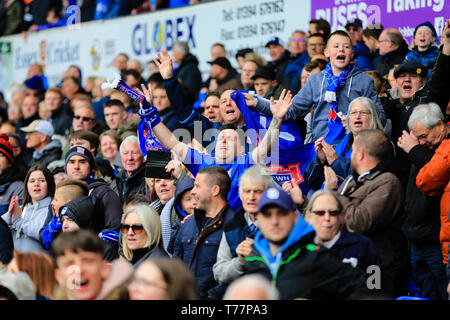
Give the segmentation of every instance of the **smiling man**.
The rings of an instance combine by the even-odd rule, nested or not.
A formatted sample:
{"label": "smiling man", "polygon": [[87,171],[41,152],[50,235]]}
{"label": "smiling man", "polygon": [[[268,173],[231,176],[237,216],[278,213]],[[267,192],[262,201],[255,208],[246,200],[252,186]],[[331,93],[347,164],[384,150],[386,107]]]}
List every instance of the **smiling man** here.
{"label": "smiling man", "polygon": [[131,266],[125,261],[118,259],[111,264],[103,259],[104,243],[95,234],[90,231],[82,229],[72,232],[67,232],[63,233],[56,238],[51,250],[56,258],[57,267],[55,271],[55,277],[59,285],[55,295],[55,299],[60,300],[97,300],[128,299],[127,287],[122,285],[132,274],[133,270]]}
{"label": "smiling man", "polygon": [[139,145],[139,139],[135,136],[129,136],[123,140],[120,146],[119,151],[123,165],[123,169],[112,183],[111,187],[117,194],[123,203],[125,199],[134,194],[147,194],[147,190],[146,183],[144,178],[145,170],[144,164],[145,160],[141,152]]}

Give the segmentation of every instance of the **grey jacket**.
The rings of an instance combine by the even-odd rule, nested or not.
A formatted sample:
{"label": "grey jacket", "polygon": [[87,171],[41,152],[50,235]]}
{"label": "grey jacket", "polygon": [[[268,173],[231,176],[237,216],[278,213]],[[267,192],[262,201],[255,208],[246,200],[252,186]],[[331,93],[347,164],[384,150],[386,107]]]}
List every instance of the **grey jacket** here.
{"label": "grey jacket", "polygon": [[230,247],[227,241],[225,232],[223,234],[220,243],[217,255],[217,260],[213,267],[214,279],[220,284],[228,284],[239,277],[243,275],[245,270],[244,265],[240,262],[238,257],[233,257],[231,253]]}
{"label": "grey jacket", "polygon": [[23,193],[24,185],[23,181],[13,181],[7,188],[0,196],[0,214],[3,214],[8,211],[9,204],[12,196],[18,196],[19,198],[19,203],[21,204],[23,200]]}
{"label": "grey jacket", "polygon": [[[286,121],[290,121],[298,119],[301,115],[313,109],[315,110],[312,122],[312,137],[314,141],[321,137],[325,137],[328,132],[328,121],[329,103],[323,99],[327,90],[326,69],[317,74],[311,75],[305,85],[293,98],[293,104],[287,113],[284,119]],[[372,78],[358,70],[357,67],[353,67],[347,76],[344,86],[338,94],[338,112],[347,113],[350,102],[356,98],[363,96],[372,99],[380,111],[380,119],[383,125],[386,123],[386,116],[380,100],[374,86]],[[255,109],[259,112],[272,117],[269,100],[257,96],[258,102]]]}
{"label": "grey jacket", "polygon": [[12,223],[9,212],[2,215],[2,217],[11,229],[14,243],[14,248],[21,252],[28,252],[45,251],[45,250],[40,241],[40,232],[51,219],[52,215],[49,209],[52,200],[50,197],[46,197],[35,204],[27,204],[23,210],[22,216],[18,218]]}

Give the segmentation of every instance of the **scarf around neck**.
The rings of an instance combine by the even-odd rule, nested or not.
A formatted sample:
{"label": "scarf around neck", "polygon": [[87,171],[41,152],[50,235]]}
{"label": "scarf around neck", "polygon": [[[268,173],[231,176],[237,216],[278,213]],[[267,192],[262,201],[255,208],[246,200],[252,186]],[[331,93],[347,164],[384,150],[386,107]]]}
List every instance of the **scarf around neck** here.
{"label": "scarf around neck", "polygon": [[337,96],[339,92],[343,87],[345,83],[345,80],[348,74],[352,69],[354,65],[349,65],[339,76],[335,76],[332,71],[330,63],[326,64],[326,73],[327,87],[325,95],[324,100],[328,102],[330,106],[328,118],[329,120],[328,126],[330,127],[332,123],[336,118],[337,114]]}

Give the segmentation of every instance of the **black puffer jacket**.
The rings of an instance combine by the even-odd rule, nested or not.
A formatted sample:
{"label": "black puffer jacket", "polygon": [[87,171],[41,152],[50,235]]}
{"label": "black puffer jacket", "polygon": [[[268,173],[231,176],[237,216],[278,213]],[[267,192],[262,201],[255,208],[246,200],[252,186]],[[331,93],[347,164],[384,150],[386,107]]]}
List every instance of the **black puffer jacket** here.
{"label": "black puffer jacket", "polygon": [[122,214],[122,203],[120,199],[114,190],[102,179],[96,179],[89,184],[90,195],[95,197],[101,202],[104,212],[104,227],[109,228],[117,227],[120,223]]}
{"label": "black puffer jacket", "polygon": [[181,62],[179,67],[176,72],[176,77],[182,80],[182,86],[189,90],[193,96],[197,97],[197,96],[202,84],[202,80],[201,73],[198,67],[199,62],[195,56],[188,52],[183,58]]}
{"label": "black puffer jacket", "polygon": [[407,43],[404,41],[397,49],[380,56],[376,63],[376,70],[383,76],[388,74],[390,70],[394,67],[394,65],[402,63],[404,61],[405,57],[409,50]]}
{"label": "black puffer jacket", "polygon": [[118,175],[114,181],[112,182],[111,187],[114,191],[119,197],[122,202],[130,196],[134,194],[141,194],[146,195],[149,191],[145,179],[145,166],[143,166],[135,172],[129,177],[127,175],[126,170],[122,170]]}

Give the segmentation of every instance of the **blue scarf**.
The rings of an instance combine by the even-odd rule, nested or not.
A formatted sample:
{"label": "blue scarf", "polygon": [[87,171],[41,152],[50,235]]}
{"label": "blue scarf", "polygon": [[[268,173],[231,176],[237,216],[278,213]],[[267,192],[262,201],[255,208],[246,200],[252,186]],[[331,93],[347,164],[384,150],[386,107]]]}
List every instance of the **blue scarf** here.
{"label": "blue scarf", "polygon": [[345,84],[345,80],[349,72],[350,72],[354,66],[350,65],[338,76],[334,76],[330,63],[329,62],[326,66],[327,92],[326,90],[324,101],[329,102],[330,107],[328,117],[328,128],[330,129],[333,124],[338,116],[337,111],[337,106],[338,94]]}

